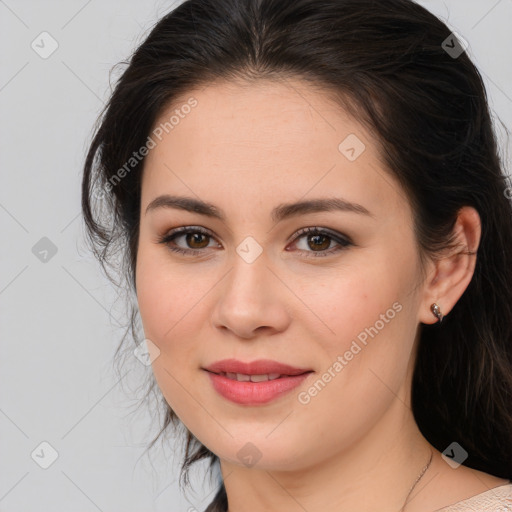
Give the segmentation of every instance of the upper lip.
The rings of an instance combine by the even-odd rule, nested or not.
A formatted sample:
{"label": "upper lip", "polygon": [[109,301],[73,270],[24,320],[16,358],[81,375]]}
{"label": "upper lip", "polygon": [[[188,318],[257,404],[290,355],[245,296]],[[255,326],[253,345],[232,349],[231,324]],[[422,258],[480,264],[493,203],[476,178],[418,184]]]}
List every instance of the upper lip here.
{"label": "upper lip", "polygon": [[206,370],[215,373],[238,373],[248,375],[262,375],[274,373],[277,373],[281,375],[299,375],[313,370],[310,369],[298,368],[271,360],[262,359],[249,362],[244,362],[234,359],[225,359],[216,362],[204,368]]}

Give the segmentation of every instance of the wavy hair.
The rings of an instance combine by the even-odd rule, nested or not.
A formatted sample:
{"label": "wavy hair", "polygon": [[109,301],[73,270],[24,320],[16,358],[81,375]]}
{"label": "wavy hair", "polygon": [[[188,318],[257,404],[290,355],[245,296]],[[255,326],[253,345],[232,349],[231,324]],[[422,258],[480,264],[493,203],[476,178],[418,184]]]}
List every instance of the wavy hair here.
{"label": "wavy hair", "polygon": [[[109,187],[115,174],[146,141],[155,122],[167,107],[193,88],[221,81],[299,78],[334,96],[340,107],[353,115],[375,135],[386,170],[398,180],[413,208],[415,236],[422,261],[437,257],[453,243],[452,232],[458,211],[464,206],[473,206],[481,216],[482,232],[474,274],[465,292],[442,324],[421,325],[412,385],[412,411],[423,436],[441,452],[455,439],[470,454],[463,464],[502,478],[512,479],[512,210],[504,160],[500,155],[482,77],[466,52],[454,56],[448,49],[458,47],[450,29],[441,20],[411,0],[187,0],[159,20],[131,57],[99,118],[85,160],[82,185],[82,210],[89,244],[108,276],[109,268],[120,271],[131,291],[135,291],[135,267],[138,247],[141,179],[145,159],[138,161],[121,181]],[[187,484],[189,466],[202,459],[210,459],[210,468],[220,460],[186,429],[185,456],[180,475]],[[150,448],[169,426],[181,422],[163,399],[164,421]],[[137,306],[132,303],[127,328],[118,350],[129,335],[137,342]],[[223,482],[207,512],[227,511],[227,498]]]}

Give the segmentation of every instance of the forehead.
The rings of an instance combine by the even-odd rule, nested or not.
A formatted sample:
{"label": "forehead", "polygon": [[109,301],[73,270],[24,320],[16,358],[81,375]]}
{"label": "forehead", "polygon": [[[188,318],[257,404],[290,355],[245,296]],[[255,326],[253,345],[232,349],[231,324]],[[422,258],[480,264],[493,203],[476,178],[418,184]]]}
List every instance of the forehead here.
{"label": "forehead", "polygon": [[364,197],[368,203],[379,203],[394,187],[399,195],[398,185],[384,170],[375,142],[361,124],[327,96],[305,82],[288,80],[279,82],[263,81],[248,84],[223,82],[188,91],[162,112],[154,126],[152,133],[159,128],[159,138],[153,137],[157,145],[147,155],[144,167],[143,186],[147,196],[167,192],[193,193],[216,202],[219,192],[223,191],[223,198],[231,196],[257,201],[267,197],[275,201],[282,198],[296,199],[310,193],[314,195],[339,195],[347,199],[360,202]]}
{"label": "forehead", "polygon": [[[198,142],[205,143],[204,136],[214,143],[241,144],[247,148],[260,146],[271,147],[286,143],[295,144],[316,138],[321,138],[325,140],[326,145],[334,143],[336,150],[339,137],[351,130],[356,131],[360,138],[370,143],[370,136],[362,126],[345,112],[325,91],[304,81],[288,79],[280,79],[279,81],[261,80],[250,82],[241,81],[233,82],[216,82],[183,94],[161,113],[155,125],[162,127],[166,133],[172,130],[176,136],[186,127],[183,136],[188,135],[186,128],[194,131]],[[174,125],[165,130],[165,123],[172,119]],[[193,99],[196,105],[191,109],[187,106]],[[203,144],[203,148],[207,151],[211,144]],[[175,114],[181,114],[178,118]]]}

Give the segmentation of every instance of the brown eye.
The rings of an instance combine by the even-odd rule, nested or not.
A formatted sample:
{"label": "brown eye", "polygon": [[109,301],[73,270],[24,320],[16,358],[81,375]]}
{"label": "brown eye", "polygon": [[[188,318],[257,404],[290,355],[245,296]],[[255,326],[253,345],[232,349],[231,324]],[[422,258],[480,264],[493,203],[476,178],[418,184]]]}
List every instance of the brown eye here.
{"label": "brown eye", "polygon": [[[203,233],[197,232],[192,233],[188,233],[184,235],[186,242],[190,248],[195,249],[200,249],[204,248],[208,246],[210,236]],[[204,242],[206,239],[206,245]]]}
{"label": "brown eye", "polygon": [[[177,228],[160,238],[158,242],[167,246],[172,251],[178,253],[190,255],[197,255],[209,246],[213,239],[212,235],[207,231],[200,227],[191,226]],[[180,245],[176,244],[178,240],[182,240]]]}
{"label": "brown eye", "polygon": [[[314,253],[310,256],[315,257],[328,256],[336,253],[354,244],[346,236],[320,228],[314,227],[309,227],[300,230],[294,240],[293,245],[296,245],[299,251],[306,253]],[[338,246],[330,249],[332,242]],[[304,239],[305,243],[301,243],[301,239]]]}
{"label": "brown eye", "polygon": [[[336,232],[332,232],[325,229],[313,227],[301,229],[293,241],[293,245],[298,245],[299,252],[310,253],[307,257],[329,256],[339,252],[350,246],[354,245],[349,238]],[[215,242],[213,235],[202,227],[196,226],[176,228],[159,239],[158,242],[164,244],[173,252],[194,256],[200,256],[204,253],[203,249],[215,247],[209,243]],[[302,248],[298,242],[305,238],[305,243]],[[332,243],[338,245],[331,248]],[[176,242],[182,240],[181,245]],[[217,243],[217,248],[222,247]]]}
{"label": "brown eye", "polygon": [[313,235],[308,235],[307,238],[308,242],[308,246],[314,250],[323,250],[327,249],[330,245],[330,240],[328,236],[315,234]]}

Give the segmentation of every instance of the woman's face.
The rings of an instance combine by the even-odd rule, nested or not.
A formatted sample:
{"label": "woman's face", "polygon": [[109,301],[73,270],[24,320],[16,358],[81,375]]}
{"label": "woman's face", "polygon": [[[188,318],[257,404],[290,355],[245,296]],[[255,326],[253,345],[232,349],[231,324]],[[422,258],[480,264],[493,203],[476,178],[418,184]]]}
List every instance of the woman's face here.
{"label": "woman's face", "polygon": [[[193,91],[163,114],[155,126],[152,148],[146,158],[142,186],[140,233],[136,272],[137,294],[145,335],[161,352],[151,365],[165,399],[189,430],[209,449],[225,461],[268,469],[304,468],[346,450],[377,425],[411,412],[407,407],[415,338],[424,310],[418,253],[413,234],[412,213],[403,191],[379,161],[374,141],[358,122],[303,82],[260,82],[248,86],[220,83]],[[241,375],[241,383],[204,369],[225,358],[241,361],[272,360],[310,373],[264,382]],[[158,197],[167,195],[210,204],[218,216],[205,214],[207,209],[178,207]],[[290,374],[266,366],[246,369],[247,374]],[[190,231],[159,243],[171,230],[184,227]],[[320,233],[301,233],[302,229],[317,227]],[[321,205],[331,199],[331,209]]]}

